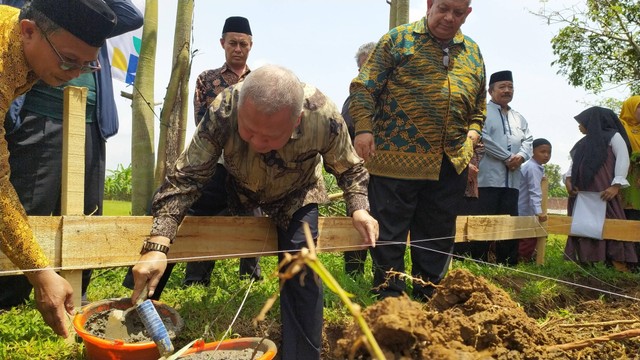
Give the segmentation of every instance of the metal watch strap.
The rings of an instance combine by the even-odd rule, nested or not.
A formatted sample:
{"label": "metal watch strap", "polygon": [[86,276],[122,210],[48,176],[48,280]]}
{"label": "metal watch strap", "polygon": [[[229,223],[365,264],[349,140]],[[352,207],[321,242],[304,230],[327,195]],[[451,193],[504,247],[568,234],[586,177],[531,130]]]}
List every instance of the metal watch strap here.
{"label": "metal watch strap", "polygon": [[141,255],[151,251],[158,251],[167,254],[169,250],[169,247],[158,243],[149,241],[150,240],[145,240],[143,244],[142,248],[140,252]]}

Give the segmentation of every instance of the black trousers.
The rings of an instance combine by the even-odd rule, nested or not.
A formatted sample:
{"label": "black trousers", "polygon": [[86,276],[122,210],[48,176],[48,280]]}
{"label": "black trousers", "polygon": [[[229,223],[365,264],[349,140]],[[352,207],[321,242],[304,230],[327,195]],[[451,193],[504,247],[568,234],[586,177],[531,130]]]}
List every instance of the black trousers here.
{"label": "black trousers", "polygon": [[[455,220],[460,208],[467,181],[467,169],[458,175],[448,159],[443,158],[439,180],[434,181],[422,180],[404,180],[388,178],[372,175],[369,184],[369,194],[372,216],[379,221],[380,233],[376,248],[370,248],[374,267],[373,291],[381,297],[398,296],[405,292],[406,286],[405,281],[396,277],[389,279],[387,287],[380,287],[385,281],[389,270],[405,272],[404,258],[407,236],[410,232],[412,268],[411,275],[436,284],[440,282],[446,273],[449,265],[454,242]],[[427,300],[435,289],[431,286],[422,286],[414,283],[412,296],[419,300]]]}
{"label": "black trousers", "polygon": [[[479,187],[479,214],[488,215],[505,215],[518,216],[518,208],[519,190],[513,188]],[[518,255],[519,239],[499,241],[494,242],[495,246],[496,263],[506,265],[516,265],[518,262]],[[474,256],[475,258],[487,261],[489,249],[492,242],[478,242]]]}
{"label": "black trousers", "polygon": [[347,251],[344,252],[345,270],[347,274],[352,276],[364,274],[365,266],[366,258],[367,260],[368,249],[359,250]]}
{"label": "black trousers", "polygon": [[[282,332],[281,360],[314,359],[320,359],[322,343],[323,311],[323,288],[321,280],[306,265],[303,270],[294,277],[286,281],[280,293],[280,301]],[[293,253],[302,248],[307,247],[302,222],[308,223],[314,240],[318,238],[318,204],[310,204],[295,212],[287,230],[278,228],[278,250]],[[285,257],[281,251],[278,257],[280,262]],[[286,267],[281,271],[287,271]]]}
{"label": "black trousers", "polygon": [[[21,115],[23,122],[19,130],[12,134],[6,136],[10,155],[9,161],[11,170],[10,180],[16,191],[25,210],[28,215],[49,216],[59,216],[61,209],[62,150],[62,120],[54,119],[23,111]],[[84,214],[96,216],[102,215],[104,190],[105,166],[105,143],[96,122],[86,123],[84,195]],[[0,277],[0,308],[8,308],[24,303],[28,300],[32,287],[24,275]],[[82,295],[86,293],[91,276],[91,270],[84,270],[82,276]]]}

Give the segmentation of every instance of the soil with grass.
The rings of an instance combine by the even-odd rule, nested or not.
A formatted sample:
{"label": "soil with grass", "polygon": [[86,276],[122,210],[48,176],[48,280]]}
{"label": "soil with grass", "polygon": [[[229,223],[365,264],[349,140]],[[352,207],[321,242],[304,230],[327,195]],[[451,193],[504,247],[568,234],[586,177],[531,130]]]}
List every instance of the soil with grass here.
{"label": "soil with grass", "polygon": [[[463,269],[458,269],[450,272],[439,286],[433,298],[427,303],[418,303],[406,297],[388,298],[378,302],[363,310],[364,316],[387,359],[614,359],[636,358],[640,352],[640,339],[633,337],[593,344],[576,349],[561,349],[553,346],[618,333],[640,331],[640,304],[632,300],[615,300],[595,299],[577,303],[571,317],[552,316],[541,322],[533,318],[504,291]],[[362,341],[362,333],[354,323],[348,323],[344,328],[333,327],[326,330],[328,350],[325,359],[370,358]]]}

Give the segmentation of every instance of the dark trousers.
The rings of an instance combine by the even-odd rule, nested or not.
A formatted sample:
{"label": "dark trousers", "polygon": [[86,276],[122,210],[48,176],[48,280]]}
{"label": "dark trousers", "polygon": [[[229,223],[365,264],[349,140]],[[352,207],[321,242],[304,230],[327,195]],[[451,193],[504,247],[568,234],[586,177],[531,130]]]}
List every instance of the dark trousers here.
{"label": "dark trousers", "polygon": [[[12,134],[6,136],[10,155],[9,161],[11,170],[10,180],[16,191],[27,214],[36,216],[59,216],[61,209],[62,148],[62,121],[22,111],[23,122],[19,130]],[[105,145],[96,122],[86,124],[85,156],[84,215],[102,216],[105,170]],[[0,308],[7,308],[25,303],[28,299],[32,288],[25,275],[0,277]],[[91,276],[91,270],[84,270],[82,276],[82,294],[85,295]]]}
{"label": "dark trousers", "polygon": [[347,274],[352,276],[359,275],[363,275],[364,273],[368,250],[365,249],[361,250],[346,251],[344,252],[345,270]]}
{"label": "dark trousers", "polygon": [[[505,215],[518,216],[518,206],[519,190],[512,188],[484,187],[479,187],[479,213],[485,215]],[[496,241],[495,246],[496,261],[498,264],[511,265],[516,265],[518,262],[518,255],[519,239],[512,240]],[[481,249],[477,255],[479,259],[486,261],[488,257],[487,256],[491,242],[479,242]]]}
{"label": "dark trousers", "polygon": [[[373,291],[381,297],[398,296],[405,292],[406,282],[395,277],[390,279],[387,287],[375,289],[385,283],[388,270],[405,272],[404,258],[407,236],[410,232],[412,268],[411,275],[436,284],[440,282],[446,273],[449,265],[454,242],[455,222],[463,197],[467,182],[467,169],[461,175],[457,173],[448,159],[443,159],[439,179],[435,181],[421,180],[399,180],[372,175],[369,184],[369,195],[372,216],[379,221],[380,233],[376,248],[370,248],[374,267]],[[433,286],[425,286],[414,284],[412,296],[420,300],[425,300],[431,296],[434,290]]]}
{"label": "dark trousers", "polygon": [[[310,268],[304,266],[303,270],[291,279],[287,280],[280,293],[281,322],[282,330],[281,360],[314,359],[320,359],[322,340],[323,314],[323,289],[321,281]],[[310,204],[295,212],[287,230],[278,228],[278,236],[279,262],[284,258],[283,250],[293,254],[302,248],[307,247],[302,222],[308,223],[310,228],[312,237],[316,240],[318,235],[318,209],[317,204]],[[286,271],[287,267],[280,271]]]}
{"label": "dark trousers", "polygon": [[[217,164],[215,173],[203,190],[201,195],[192,206],[189,210],[188,214],[194,216],[220,216],[229,215],[228,210],[227,199],[226,180],[228,173],[225,167],[221,164]],[[209,285],[212,272],[215,266],[215,260],[207,260],[187,263],[183,284],[186,285],[198,284]],[[261,279],[261,270],[258,262],[259,258],[254,257],[252,258],[241,258],[239,272],[241,277],[250,277],[256,279]]]}
{"label": "dark trousers", "polygon": [[[454,254],[475,259],[481,259],[483,255],[486,262],[486,257],[485,242],[473,241],[470,242],[459,242],[454,244]],[[458,215],[479,215],[479,202],[478,198],[469,197],[465,197],[463,201],[463,205]]]}

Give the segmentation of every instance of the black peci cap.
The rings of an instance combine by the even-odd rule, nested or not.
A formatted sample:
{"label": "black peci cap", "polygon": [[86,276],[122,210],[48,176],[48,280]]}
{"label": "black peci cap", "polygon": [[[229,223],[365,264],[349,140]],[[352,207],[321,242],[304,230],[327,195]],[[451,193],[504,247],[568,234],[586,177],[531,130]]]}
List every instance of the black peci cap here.
{"label": "black peci cap", "polygon": [[253,35],[252,34],[248,19],[238,16],[234,16],[226,19],[225,23],[223,27],[222,34],[230,32],[241,33],[249,35]]}
{"label": "black peci cap", "polygon": [[512,72],[508,70],[503,70],[505,71],[500,71],[492,74],[490,77],[489,85],[490,85],[496,82],[503,81],[512,81],[513,83]]}
{"label": "black peci cap", "polygon": [[112,32],[117,20],[113,11],[107,6],[103,0],[32,0],[31,5],[34,9],[39,11],[53,22],[89,45],[95,47],[101,47]]}

